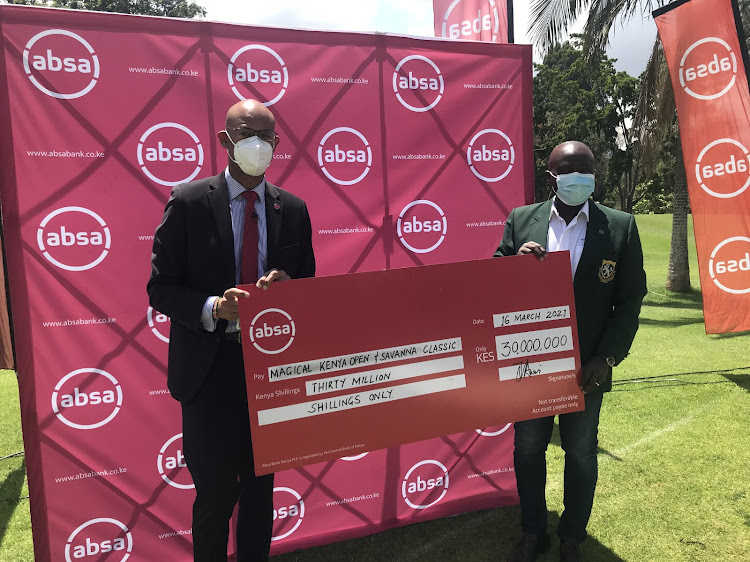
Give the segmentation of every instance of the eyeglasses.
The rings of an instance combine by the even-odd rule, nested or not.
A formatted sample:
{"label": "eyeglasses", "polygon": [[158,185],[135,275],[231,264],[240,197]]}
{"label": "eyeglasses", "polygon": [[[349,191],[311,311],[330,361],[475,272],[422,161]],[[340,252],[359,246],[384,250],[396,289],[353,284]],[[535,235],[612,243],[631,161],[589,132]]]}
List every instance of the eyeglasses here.
{"label": "eyeglasses", "polygon": [[276,140],[277,136],[276,132],[272,130],[256,130],[249,128],[244,127],[240,128],[232,129],[237,138],[237,142],[256,136],[261,140],[265,142],[272,143]]}

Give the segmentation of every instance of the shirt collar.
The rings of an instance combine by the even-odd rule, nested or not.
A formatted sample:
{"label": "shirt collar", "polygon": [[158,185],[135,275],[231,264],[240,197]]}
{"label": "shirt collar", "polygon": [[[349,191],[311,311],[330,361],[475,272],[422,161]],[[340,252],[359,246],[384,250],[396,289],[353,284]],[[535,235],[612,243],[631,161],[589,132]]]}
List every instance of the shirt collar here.
{"label": "shirt collar", "polygon": [[[225,178],[228,186],[229,198],[231,200],[248,190],[235,179],[231,176],[228,166],[225,170]],[[257,193],[259,200],[264,200],[266,183],[265,177],[253,190]]]}
{"label": "shirt collar", "polygon": [[[576,216],[579,217],[583,214],[587,223],[589,220],[589,201],[587,200],[581,208]],[[556,207],[556,199],[553,199],[552,206],[550,212],[550,220],[554,217],[564,220],[560,215]]]}

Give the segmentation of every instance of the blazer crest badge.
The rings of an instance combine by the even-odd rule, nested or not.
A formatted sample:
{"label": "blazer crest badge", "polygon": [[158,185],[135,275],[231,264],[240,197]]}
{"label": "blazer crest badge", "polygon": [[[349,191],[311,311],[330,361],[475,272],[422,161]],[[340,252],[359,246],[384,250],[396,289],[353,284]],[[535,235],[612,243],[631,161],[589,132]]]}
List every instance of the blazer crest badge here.
{"label": "blazer crest badge", "polygon": [[598,272],[599,280],[603,283],[607,283],[613,280],[615,275],[616,262],[608,260],[603,260]]}

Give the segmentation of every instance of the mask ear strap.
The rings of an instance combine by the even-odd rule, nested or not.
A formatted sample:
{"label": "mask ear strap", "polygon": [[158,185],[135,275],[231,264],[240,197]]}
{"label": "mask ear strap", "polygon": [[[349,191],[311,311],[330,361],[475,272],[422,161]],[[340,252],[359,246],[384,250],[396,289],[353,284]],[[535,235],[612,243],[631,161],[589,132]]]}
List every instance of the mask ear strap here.
{"label": "mask ear strap", "polygon": [[233,140],[232,141],[230,134],[229,136],[227,129],[220,131],[225,133],[228,139],[233,144],[231,145],[236,146],[236,142],[235,144]]}
{"label": "mask ear strap", "polygon": [[[226,129],[219,132],[224,132],[232,144],[232,145],[236,147],[236,145],[233,141],[228,133]],[[235,159],[231,156],[228,149],[225,150],[227,150],[227,154],[230,160],[239,166],[239,165]]]}

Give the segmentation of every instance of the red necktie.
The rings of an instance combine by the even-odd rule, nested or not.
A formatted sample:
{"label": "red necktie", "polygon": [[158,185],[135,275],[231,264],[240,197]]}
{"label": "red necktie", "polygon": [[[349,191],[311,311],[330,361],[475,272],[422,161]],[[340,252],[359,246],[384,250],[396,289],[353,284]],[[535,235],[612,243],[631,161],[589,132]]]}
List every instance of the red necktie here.
{"label": "red necktie", "polygon": [[243,284],[255,283],[258,278],[258,243],[259,239],[258,228],[258,216],[255,210],[255,202],[258,196],[256,192],[251,190],[247,190],[242,193],[246,200],[244,217],[243,240],[241,260],[241,267],[240,282]]}

